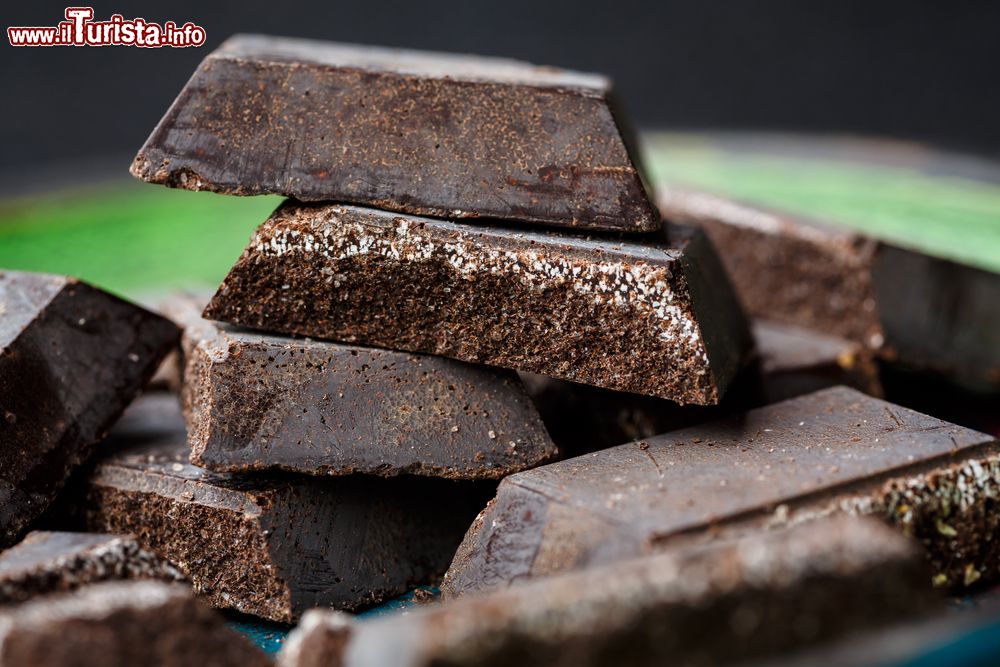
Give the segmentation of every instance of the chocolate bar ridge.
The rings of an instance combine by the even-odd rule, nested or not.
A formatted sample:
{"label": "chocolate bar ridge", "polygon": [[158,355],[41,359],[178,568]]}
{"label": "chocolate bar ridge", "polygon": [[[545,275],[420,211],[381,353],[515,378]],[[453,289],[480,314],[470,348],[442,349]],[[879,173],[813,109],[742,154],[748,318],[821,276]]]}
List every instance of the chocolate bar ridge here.
{"label": "chocolate bar ridge", "polygon": [[175,187],[240,195],[280,194],[304,201],[342,201],[415,214],[455,218],[501,218],[590,229],[647,232],[659,229],[659,217],[646,192],[634,152],[629,151],[610,102],[610,82],[603,77],[539,67],[509,60],[428,53],[240,34],[228,40],[204,60],[135,158],[131,173],[143,180]]}
{"label": "chocolate bar ridge", "polygon": [[1000,493],[1000,446],[994,438],[839,387],[750,411],[744,415],[681,430],[545,466],[504,479],[496,497],[469,530],[442,585],[447,594],[506,586],[515,581],[620,559],[682,542],[711,539],[714,535],[806,521],[837,513],[876,515],[918,538],[926,549],[938,584],[959,590],[999,579],[1000,546],[991,537],[1000,526],[993,499]]}
{"label": "chocolate bar ridge", "polygon": [[696,229],[659,246],[489,227],[478,228],[351,206],[316,206],[285,204],[261,226],[205,310],[204,317],[254,328],[445,356],[643,394],[656,395],[682,403],[716,404],[751,346],[749,331],[722,271],[713,272],[712,247]]}

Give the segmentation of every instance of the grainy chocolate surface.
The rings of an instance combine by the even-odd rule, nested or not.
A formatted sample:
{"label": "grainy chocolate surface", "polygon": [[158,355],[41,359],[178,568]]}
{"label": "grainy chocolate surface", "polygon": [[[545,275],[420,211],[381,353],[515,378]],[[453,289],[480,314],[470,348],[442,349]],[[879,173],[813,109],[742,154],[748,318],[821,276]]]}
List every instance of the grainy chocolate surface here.
{"label": "grainy chocolate surface", "polygon": [[54,275],[1,271],[0,276],[0,546],[12,545],[31,523],[49,506],[73,469],[83,461],[152,374],[179,336],[179,330],[166,319],[74,279]]}
{"label": "grainy chocolate surface", "polygon": [[260,329],[439,355],[689,403],[716,404],[749,350],[750,336],[730,286],[707,240],[697,230],[663,244],[644,244],[488,227],[479,228],[351,206],[309,206],[286,204],[260,228],[207,307],[205,317]]}
{"label": "grainy chocolate surface", "polygon": [[720,533],[798,522],[840,512],[878,516],[919,538],[926,549],[938,585],[961,589],[998,580],[1000,553],[993,537],[1000,526],[994,499],[1000,490],[1000,446],[993,437],[941,421],[846,388],[833,388],[748,412],[741,416],[697,426],[537,468],[504,479],[496,498],[474,522],[445,579],[444,590],[448,595],[507,586],[518,580],[620,559],[688,540],[708,539]]}
{"label": "grainy chocolate surface", "polygon": [[902,617],[918,617],[940,607],[943,600],[934,593],[916,545],[877,522],[840,518],[685,550],[678,550],[562,575],[489,594],[468,597],[360,623],[326,612],[310,612],[290,637],[278,662],[283,667],[317,667],[336,664],[348,667],[502,666],[709,665],[747,661],[892,624]]}
{"label": "grainy chocolate surface", "polygon": [[663,188],[657,197],[662,211],[669,221],[696,223],[704,228],[714,243],[749,316],[787,323],[861,342],[878,351],[882,357],[914,367],[947,375],[969,386],[994,389],[1000,385],[1000,287],[1000,275],[886,244],[864,234],[682,188]]}
{"label": "grainy chocolate surface", "polygon": [[358,476],[332,480],[293,476],[229,475],[212,473],[190,465],[180,408],[173,406],[172,428],[164,433],[161,420],[144,443],[133,435],[123,448],[112,439],[107,448],[115,451],[98,463],[85,489],[86,522],[89,529],[133,534],[142,545],[166,557],[189,578],[195,589],[214,605],[289,623],[307,608],[318,606],[352,609],[372,604],[434,578],[444,570],[465,528],[482,504],[484,489],[456,482],[418,478],[383,479]]}
{"label": "grainy chocolate surface", "polygon": [[145,581],[141,582],[113,582],[91,585],[73,593],[47,596],[0,610],[0,662],[6,667],[134,667],[138,665],[155,665],[163,667],[187,667],[198,664],[226,667],[265,667],[273,663],[268,657],[226,625],[225,620],[194,597],[188,588],[180,585]]}
{"label": "grainy chocolate surface", "polygon": [[189,349],[184,400],[193,463],[215,471],[234,472],[262,469],[280,469],[311,474],[343,475],[357,473],[391,476],[405,473],[459,479],[497,479],[551,460],[557,452],[519,378],[513,373],[439,357],[327,342],[266,335],[204,321],[185,332],[185,349]]}
{"label": "grainy chocolate surface", "polygon": [[502,218],[591,229],[655,232],[660,222],[610,104],[610,82],[603,77],[535,66],[510,60],[395,50],[302,40],[243,35],[231,38],[205,59],[135,158],[131,172],[140,179],[169,186],[242,195],[281,194],[305,201],[343,201],[416,214],[458,218]]}
{"label": "grainy chocolate surface", "polygon": [[0,554],[0,605],[25,601],[37,595],[69,591],[98,581],[129,579],[157,579],[167,581],[180,581],[184,578],[179,571],[159,556],[141,547],[133,537],[91,533],[32,531],[18,544]]}

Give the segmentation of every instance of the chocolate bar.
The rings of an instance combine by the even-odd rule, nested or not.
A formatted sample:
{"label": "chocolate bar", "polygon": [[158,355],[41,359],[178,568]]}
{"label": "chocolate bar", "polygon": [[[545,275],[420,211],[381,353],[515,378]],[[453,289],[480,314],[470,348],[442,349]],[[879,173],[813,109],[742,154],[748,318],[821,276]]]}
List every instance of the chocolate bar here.
{"label": "chocolate bar", "polygon": [[721,404],[716,406],[679,405],[667,400],[605,389],[522,372],[522,379],[547,428],[563,457],[570,457],[653,436],[832,386],[849,385],[875,396],[882,396],[879,371],[872,352],[861,344],[787,325],[758,321],[752,325],[758,358],[735,378]]}
{"label": "chocolate bar", "polygon": [[134,538],[128,536],[88,533],[35,531],[30,533],[16,546],[0,554],[0,605],[21,602],[38,595],[69,591],[84,585],[106,580],[137,579],[155,579],[167,581],[183,581],[180,571],[157,555],[140,547]]}
{"label": "chocolate bar", "polygon": [[74,467],[83,462],[126,406],[140,390],[180,335],[178,329],[165,319],[75,279],[44,274],[1,271],[0,276],[0,441],[4,450],[0,460],[0,547],[11,545],[51,503]]}
{"label": "chocolate bar", "polygon": [[596,229],[645,232],[658,230],[660,221],[620,129],[621,116],[611,110],[609,81],[601,76],[535,66],[511,60],[419,52],[250,35],[232,37],[205,59],[135,158],[131,172],[139,179],[175,187],[240,195],[280,194],[304,201],[342,201],[414,214],[456,218],[497,218]]}
{"label": "chocolate bar", "polygon": [[283,667],[338,665],[345,667],[423,666],[552,665],[712,665],[748,661],[895,623],[902,617],[917,618],[941,607],[944,600],[933,590],[917,548],[903,536],[874,521],[840,518],[696,548],[648,556],[527,583],[510,589],[465,598],[358,623],[343,615],[320,611],[309,612],[289,638],[278,662]]}
{"label": "chocolate bar", "polygon": [[7,667],[133,667],[137,665],[157,665],[163,667],[187,667],[196,663],[224,667],[265,667],[272,663],[266,655],[227,626],[224,618],[197,600],[185,586],[149,581],[95,583],[70,594],[44,596],[23,604],[0,610],[0,663]]}
{"label": "chocolate bar", "polygon": [[276,469],[313,474],[342,475],[356,473],[392,476],[404,473],[460,479],[497,479],[553,459],[558,453],[516,374],[438,357],[343,344],[266,335],[204,321],[186,330],[184,347],[188,352],[184,398],[192,463],[214,471],[231,472]]}
{"label": "chocolate bar", "polygon": [[707,240],[698,232],[685,233],[668,244],[648,244],[521,231],[496,227],[478,228],[350,206],[283,205],[262,225],[205,310],[205,317],[259,329],[444,356],[689,403],[716,404],[750,348],[750,336],[733,294]]}
{"label": "chocolate bar", "polygon": [[662,212],[671,221],[695,223],[704,228],[713,241],[748,314],[863,342],[887,359],[952,377],[973,387],[1000,387],[1000,279],[1000,275],[891,245],[857,232],[692,190],[668,187],[661,190],[658,199]]}
{"label": "chocolate bar", "polygon": [[1000,526],[993,499],[1000,493],[1000,444],[991,436],[941,421],[840,386],[758,409],[738,416],[661,435],[519,473],[502,481],[495,499],[473,523],[441,587],[448,595],[507,586],[519,580],[626,558],[675,544],[844,513],[878,516],[919,539],[926,549],[938,585],[963,590],[997,581],[1000,548],[993,538]]}
{"label": "chocolate bar", "polygon": [[[180,407],[159,401],[156,406],[171,413],[152,422],[150,436],[144,443],[132,435],[124,447],[111,438],[107,445],[110,455],[100,460],[87,482],[83,502],[88,530],[132,534],[145,547],[164,556],[187,576],[195,589],[214,605],[288,623],[309,607],[326,606],[352,610],[401,593],[442,573],[469,523],[483,504],[483,489],[465,482],[405,477],[388,480],[357,476],[333,480],[308,477],[215,474],[190,465]],[[168,418],[174,426],[163,431]]]}

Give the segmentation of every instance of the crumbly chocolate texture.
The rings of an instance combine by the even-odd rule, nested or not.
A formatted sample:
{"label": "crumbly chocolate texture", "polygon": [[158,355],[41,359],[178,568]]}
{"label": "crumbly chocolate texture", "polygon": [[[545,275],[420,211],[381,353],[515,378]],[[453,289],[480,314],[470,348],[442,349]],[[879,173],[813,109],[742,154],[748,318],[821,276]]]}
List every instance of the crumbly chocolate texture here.
{"label": "crumbly chocolate texture", "polygon": [[149,581],[134,582],[107,582],[85,587],[73,593],[45,596],[0,611],[0,662],[7,667],[132,667],[136,665],[156,665],[164,667],[187,667],[194,664],[207,664],[222,667],[265,667],[273,663],[266,655],[229,627],[221,616],[196,599],[186,586]]}
{"label": "crumbly chocolate texture", "polygon": [[549,432],[564,458],[580,455],[720,418],[731,414],[837,385],[852,386],[874,396],[882,396],[879,372],[872,352],[861,344],[787,325],[758,321],[752,325],[758,357],[735,378],[722,402],[715,406],[682,406],[667,400],[605,389],[523,372],[522,379]]}
{"label": "crumbly chocolate texture", "polygon": [[188,351],[184,397],[192,464],[222,472],[276,469],[319,475],[371,474],[385,476],[411,474],[458,479],[496,479],[553,460],[558,453],[516,374],[444,358],[344,344],[289,338],[239,330],[227,325],[206,322],[185,331],[185,347]]}
{"label": "crumbly chocolate texture", "polygon": [[952,377],[967,385],[986,389],[1000,387],[1000,280],[1000,275],[887,244],[857,232],[687,189],[667,187],[659,191],[658,202],[668,221],[699,224],[710,235],[749,315],[799,326],[862,342],[887,359]]}
{"label": "crumbly chocolate texture", "polygon": [[841,387],[825,390],[721,420],[567,460],[508,477],[500,485],[496,499],[477,517],[445,578],[443,589],[447,595],[507,586],[519,580],[625,558],[681,542],[708,540],[721,534],[801,522],[837,513],[875,515],[918,538],[926,549],[936,584],[959,590],[1000,580],[1000,547],[993,538],[1000,525],[994,502],[1000,490],[1000,446],[994,438]]}
{"label": "crumbly chocolate texture", "polygon": [[233,37],[205,59],[135,158],[131,172],[142,180],[182,188],[240,195],[279,194],[305,201],[342,201],[415,214],[455,218],[498,218],[590,229],[647,232],[659,229],[659,217],[646,192],[634,152],[630,152],[611,102],[610,82],[603,77],[535,66],[510,60],[395,50],[312,41],[242,35]]}
{"label": "crumbly chocolate texture", "polygon": [[157,555],[141,547],[135,539],[129,536],[88,533],[35,531],[30,533],[16,546],[0,554],[0,605],[21,602],[38,595],[70,591],[91,583],[108,580],[137,579],[155,579],[167,581],[183,581],[183,576],[179,570]]}
{"label": "crumbly chocolate texture", "polygon": [[841,518],[783,530],[762,532],[737,540],[653,555],[567,574],[484,595],[472,596],[358,624],[328,612],[310,612],[289,638],[278,663],[283,667],[316,667],[334,664],[350,667],[453,665],[467,667],[506,665],[711,665],[760,658],[897,622],[900,617],[913,618],[942,607],[943,599],[933,591],[917,547],[877,521]]}
{"label": "crumbly chocolate texture", "polygon": [[0,547],[13,544],[54,499],[73,469],[85,460],[113,422],[146,383],[177,339],[180,331],[166,319],[75,279],[43,274],[4,271],[0,273],[0,483]]}
{"label": "crumbly chocolate texture", "polygon": [[716,404],[747,355],[751,337],[730,287],[707,239],[696,231],[668,242],[644,244],[488,227],[478,228],[350,206],[312,206],[290,203],[279,208],[260,228],[207,307],[204,317],[260,329],[439,355],[696,404]]}
{"label": "crumbly chocolate texture", "polygon": [[357,476],[331,480],[306,477],[216,474],[191,466],[179,407],[173,406],[171,431],[164,432],[160,422],[153,425],[149,441],[141,442],[133,434],[123,449],[112,440],[107,447],[114,452],[97,463],[82,499],[88,529],[133,534],[142,545],[166,557],[189,578],[195,590],[217,607],[229,608],[277,621],[290,622],[306,609],[321,606],[350,610],[376,603],[436,577],[444,570],[469,522],[482,505],[485,489],[468,483],[406,477],[388,480]]}

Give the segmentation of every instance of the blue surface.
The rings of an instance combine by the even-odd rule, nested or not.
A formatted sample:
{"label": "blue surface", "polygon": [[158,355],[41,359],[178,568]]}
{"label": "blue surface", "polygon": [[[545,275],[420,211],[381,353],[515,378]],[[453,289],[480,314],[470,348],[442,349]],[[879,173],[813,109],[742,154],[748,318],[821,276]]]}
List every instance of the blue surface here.
{"label": "blue surface", "polygon": [[[246,636],[267,653],[274,654],[279,651],[293,626],[260,620],[252,616],[230,612],[226,614],[230,626]],[[383,615],[400,611],[418,604],[414,600],[414,592],[412,591],[404,595],[387,601],[357,614],[357,619],[362,620],[376,618]],[[425,588],[431,592],[437,595],[437,588]]]}
{"label": "blue surface", "polygon": [[250,639],[268,654],[275,654],[279,651],[293,626],[265,621],[251,616],[227,611],[226,616],[230,626]]}
{"label": "blue surface", "polygon": [[897,667],[968,667],[984,665],[1000,665],[1000,619],[995,619],[968,630],[941,645],[929,650],[919,657],[903,663]]}

